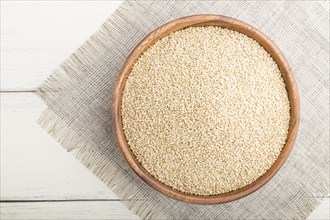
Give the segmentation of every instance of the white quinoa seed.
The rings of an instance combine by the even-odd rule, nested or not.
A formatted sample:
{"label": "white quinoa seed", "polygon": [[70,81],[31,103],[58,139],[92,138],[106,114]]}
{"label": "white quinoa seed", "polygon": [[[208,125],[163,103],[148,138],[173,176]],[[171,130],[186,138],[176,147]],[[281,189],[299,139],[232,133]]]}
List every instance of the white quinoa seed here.
{"label": "white quinoa seed", "polygon": [[238,32],[213,26],[193,27],[177,31],[159,40],[144,53],[135,64],[125,84],[122,100],[122,117],[123,129],[129,145],[139,162],[150,174],[163,183],[181,192],[198,195],[218,195],[238,189],[255,181],[269,169],[279,156],[287,138],[290,116],[290,105],[281,72],[269,53],[254,40]]}

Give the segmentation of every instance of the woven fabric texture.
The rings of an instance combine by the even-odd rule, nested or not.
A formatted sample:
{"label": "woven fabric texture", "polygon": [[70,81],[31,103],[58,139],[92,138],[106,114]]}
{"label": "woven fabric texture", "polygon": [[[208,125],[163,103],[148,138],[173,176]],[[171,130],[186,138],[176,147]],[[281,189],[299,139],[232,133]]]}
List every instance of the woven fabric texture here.
{"label": "woven fabric texture", "polygon": [[[59,67],[51,75],[37,90],[39,95],[46,103],[48,107],[39,119],[39,123],[44,128],[83,164],[87,167],[123,200],[127,207],[143,219],[296,219],[306,218],[329,191],[329,1],[309,2],[284,1],[276,2],[260,1],[256,2],[250,1],[147,1],[143,2],[125,1],[97,32],[92,36]],[[110,107],[113,88],[118,73],[127,55],[142,37],[160,25],[183,16],[206,13],[219,14],[239,19],[257,28],[273,40],[282,51],[290,63],[299,88],[301,107],[301,120],[299,132],[295,146],[286,163],[269,183],[250,195],[234,202],[216,205],[192,205],[171,199],[154,190],[137,177],[124,159],[116,143],[112,131]]]}

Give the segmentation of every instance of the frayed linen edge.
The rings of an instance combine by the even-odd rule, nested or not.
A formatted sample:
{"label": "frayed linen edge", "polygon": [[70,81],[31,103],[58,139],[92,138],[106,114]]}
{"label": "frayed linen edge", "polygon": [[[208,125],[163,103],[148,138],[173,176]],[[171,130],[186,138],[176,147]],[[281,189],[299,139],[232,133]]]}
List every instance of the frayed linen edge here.
{"label": "frayed linen edge", "polygon": [[153,203],[152,199],[146,198],[144,193],[140,190],[138,190],[138,186],[131,184],[124,174],[118,171],[108,160],[104,154],[98,150],[97,150],[87,142],[64,122],[55,112],[48,108],[41,115],[37,122],[45,130],[67,151],[71,153],[74,157],[95,175],[110,189],[120,198],[130,198],[121,201],[127,208],[142,219],[169,219],[170,217],[164,213],[162,211],[161,207],[158,207],[158,204]]}

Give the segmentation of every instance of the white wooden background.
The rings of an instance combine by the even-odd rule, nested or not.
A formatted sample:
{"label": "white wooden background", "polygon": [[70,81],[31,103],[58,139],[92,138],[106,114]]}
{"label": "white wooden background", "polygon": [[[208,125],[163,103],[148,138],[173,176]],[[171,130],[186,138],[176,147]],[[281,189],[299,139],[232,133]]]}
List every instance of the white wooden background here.
{"label": "white wooden background", "polygon": [[[73,1],[69,2],[51,1],[43,2],[39,1],[1,1],[1,215],[1,219],[137,219],[139,218],[126,208],[112,191],[107,188],[90,172],[69,154],[44,131],[35,122],[46,106],[34,93],[35,88],[67,57],[88,38],[121,3],[120,1],[100,2]],[[316,210],[310,215],[309,219],[329,219],[329,197],[325,197]]]}

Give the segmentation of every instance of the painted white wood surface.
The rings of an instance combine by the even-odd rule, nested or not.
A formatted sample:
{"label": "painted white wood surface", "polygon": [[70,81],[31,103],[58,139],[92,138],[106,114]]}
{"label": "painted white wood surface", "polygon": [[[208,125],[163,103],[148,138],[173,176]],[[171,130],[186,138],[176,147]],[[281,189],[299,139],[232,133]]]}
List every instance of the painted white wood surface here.
{"label": "painted white wood surface", "polygon": [[135,220],[139,219],[137,216],[131,213],[124,210],[125,208],[123,204],[119,201],[100,201],[88,202],[84,201],[74,202],[68,201],[66,202],[28,202],[20,203],[22,202],[14,203],[2,203],[1,205],[2,215],[5,217],[0,219],[17,219],[21,220],[26,219],[81,219],[92,220],[99,219],[116,220],[120,219],[131,220]]}
{"label": "painted white wood surface", "polygon": [[[42,2],[38,1],[24,2],[19,1],[11,2],[1,2],[1,176],[0,181],[1,219],[138,219],[120,201],[118,197],[68,153],[35,123],[39,116],[46,106],[32,91],[49,75],[51,71],[87,39],[120,4],[120,1],[80,2]],[[329,198],[324,198],[323,202],[311,215],[308,219],[329,219]]]}
{"label": "painted white wood surface", "polygon": [[87,39],[92,34],[96,31],[111,14],[120,5],[122,1],[69,1],[65,2],[61,1],[1,1],[1,91],[31,90],[36,87],[60,64]]}
{"label": "painted white wood surface", "polygon": [[1,179],[1,200],[56,200],[105,199],[118,199],[108,188],[83,166],[68,153],[36,123],[36,121],[46,106],[39,97],[32,93],[2,93],[1,96]]}

